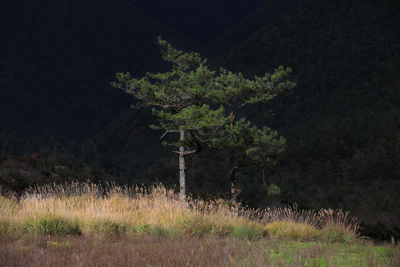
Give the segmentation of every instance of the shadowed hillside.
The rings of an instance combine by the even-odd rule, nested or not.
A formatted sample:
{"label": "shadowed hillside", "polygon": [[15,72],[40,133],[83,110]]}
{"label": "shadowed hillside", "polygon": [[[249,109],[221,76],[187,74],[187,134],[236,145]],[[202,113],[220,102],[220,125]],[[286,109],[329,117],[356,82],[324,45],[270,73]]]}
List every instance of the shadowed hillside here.
{"label": "shadowed hillside", "polygon": [[223,0],[194,0],[190,1],[180,0],[165,1],[161,0],[131,0],[137,5],[141,7],[146,13],[164,23],[175,30],[192,39],[200,43],[208,43],[209,41],[225,31],[234,24],[242,17],[244,17],[248,12],[271,0],[249,0],[245,1]]}
{"label": "shadowed hillside", "polygon": [[25,135],[42,135],[46,134],[75,140],[92,134],[106,125],[121,112],[129,109],[129,101],[127,97],[108,85],[117,71],[124,70],[139,73],[159,69],[161,63],[156,39],[158,35],[168,37],[171,41],[178,40],[184,46],[188,44],[183,37],[153,19],[127,1],[122,0],[114,1],[99,0],[77,1],[58,0],[54,1],[2,1],[0,63],[0,94],[0,110],[2,117],[0,124],[0,131],[13,131]]}
{"label": "shadowed hillside", "polygon": [[[297,5],[292,1],[282,4],[272,1],[245,19],[229,32],[219,38],[206,50],[212,56],[218,56],[215,64],[223,64],[235,71],[241,71],[248,75],[260,74],[280,65],[293,67],[297,86],[293,92],[279,99],[272,105],[273,117],[265,106],[249,112],[262,124],[267,124],[279,130],[288,140],[288,157],[276,172],[272,174],[272,179],[282,186],[284,192],[282,198],[288,201],[299,201],[302,205],[315,207],[324,206],[349,207],[364,218],[377,222],[376,214],[380,214],[380,221],[388,225],[397,225],[400,217],[398,209],[400,202],[398,193],[400,189],[399,149],[400,115],[399,103],[400,71],[400,4],[396,1],[305,1]],[[270,10],[279,10],[281,16],[268,19]]]}

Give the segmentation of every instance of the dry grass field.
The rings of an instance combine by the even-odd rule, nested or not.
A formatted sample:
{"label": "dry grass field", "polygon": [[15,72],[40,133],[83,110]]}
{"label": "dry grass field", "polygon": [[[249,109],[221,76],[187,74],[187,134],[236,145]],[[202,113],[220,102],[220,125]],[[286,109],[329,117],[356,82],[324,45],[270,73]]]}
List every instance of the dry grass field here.
{"label": "dry grass field", "polygon": [[72,183],[61,186],[54,185],[32,188],[19,198],[9,192],[0,197],[0,266],[7,266],[400,266],[400,249],[393,244],[375,245],[362,239],[357,235],[358,221],[347,213],[333,210],[305,211],[293,207],[258,210],[248,209],[239,205],[233,206],[223,200],[208,201],[189,199],[185,207],[180,206],[178,196],[172,191],[159,186],[150,189],[109,186],[105,188],[89,183]]}

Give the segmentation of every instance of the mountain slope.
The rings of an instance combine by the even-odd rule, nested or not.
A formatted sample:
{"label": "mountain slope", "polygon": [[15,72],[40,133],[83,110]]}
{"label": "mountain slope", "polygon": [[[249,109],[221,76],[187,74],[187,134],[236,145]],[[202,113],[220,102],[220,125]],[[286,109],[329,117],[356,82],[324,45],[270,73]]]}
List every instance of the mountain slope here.
{"label": "mountain slope", "polygon": [[18,2],[7,0],[1,3],[0,82],[0,110],[2,117],[0,124],[0,131],[12,131],[24,135],[50,135],[70,139],[78,139],[91,135],[109,123],[121,112],[127,110],[131,99],[109,85],[117,71],[131,71],[138,74],[153,70],[159,69],[161,62],[156,37],[160,35],[174,43],[184,47],[193,46],[185,38],[151,18],[127,0],[108,1],[104,0],[71,1],[63,0],[46,0],[42,1],[24,0]]}
{"label": "mountain slope", "polygon": [[[270,116],[269,108],[261,106],[247,113],[261,124],[267,124],[279,130],[288,140],[288,156],[276,172],[272,179],[282,186],[285,192],[282,197],[288,201],[296,201],[308,207],[346,207],[372,222],[378,221],[376,214],[381,214],[381,221],[388,225],[398,224],[400,217],[398,209],[400,185],[400,158],[399,154],[400,126],[400,28],[400,2],[391,0],[383,1],[341,1],[325,0],[319,1],[307,0],[300,5],[251,29],[248,35],[245,22],[240,23],[228,33],[207,48],[208,53],[218,57],[214,64],[222,64],[235,71],[241,71],[248,75],[261,74],[280,65],[293,67],[297,87],[292,92],[279,98],[270,105],[275,116]],[[250,17],[243,21],[257,20]],[[275,6],[276,10],[286,8]]]}
{"label": "mountain slope", "polygon": [[212,59],[215,57],[219,57],[236,46],[241,44],[245,40],[255,34],[258,30],[280,18],[285,14],[292,12],[304,3],[304,0],[292,1],[294,0],[269,0],[260,7],[249,13],[236,24],[225,32],[214,39],[208,46],[203,49],[205,54],[206,54]]}
{"label": "mountain slope", "polygon": [[255,8],[270,0],[249,0],[245,1],[223,0],[193,0],[189,1],[181,0],[171,0],[167,1],[159,0],[132,0],[136,5],[141,7],[146,13],[186,36],[200,43],[207,43],[212,39],[225,31],[234,24],[242,17]]}

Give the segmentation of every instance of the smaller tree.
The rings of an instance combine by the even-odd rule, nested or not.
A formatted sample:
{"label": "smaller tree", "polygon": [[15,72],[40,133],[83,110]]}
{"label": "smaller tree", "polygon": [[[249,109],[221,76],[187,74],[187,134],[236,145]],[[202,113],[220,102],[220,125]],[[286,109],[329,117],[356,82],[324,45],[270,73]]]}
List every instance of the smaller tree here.
{"label": "smaller tree", "polygon": [[261,129],[250,123],[245,117],[240,118],[240,112],[249,105],[268,102],[281,93],[295,87],[294,83],[288,80],[291,70],[290,68],[279,67],[271,74],[267,73],[262,77],[256,77],[252,80],[245,78],[241,73],[235,74],[222,68],[219,75],[216,79],[213,90],[209,91],[208,96],[213,103],[222,103],[225,109],[224,117],[220,120],[226,122],[225,126],[213,139],[211,145],[213,147],[227,153],[229,161],[229,174],[231,186],[231,202],[236,204],[238,193],[236,182],[236,175],[239,169],[250,166],[260,166],[268,164],[274,164],[276,156],[285,150],[285,139],[279,136],[277,132],[265,127]]}
{"label": "smaller tree", "polygon": [[117,73],[118,82],[111,85],[121,89],[135,97],[139,101],[137,107],[151,107],[153,113],[158,119],[158,125],[152,125],[152,129],[161,129],[165,131],[164,135],[168,133],[179,133],[179,140],[175,142],[163,143],[178,147],[179,164],[180,200],[182,205],[185,205],[186,193],[185,157],[200,152],[213,135],[213,132],[224,124],[223,113],[223,108],[213,110],[206,104],[204,96],[212,83],[215,72],[208,69],[205,65],[206,61],[201,58],[199,54],[195,53],[185,53],[174,48],[164,40],[160,38],[157,40],[162,48],[162,59],[172,64],[171,70],[163,73],[148,73],[140,79],[132,78],[129,73]]}

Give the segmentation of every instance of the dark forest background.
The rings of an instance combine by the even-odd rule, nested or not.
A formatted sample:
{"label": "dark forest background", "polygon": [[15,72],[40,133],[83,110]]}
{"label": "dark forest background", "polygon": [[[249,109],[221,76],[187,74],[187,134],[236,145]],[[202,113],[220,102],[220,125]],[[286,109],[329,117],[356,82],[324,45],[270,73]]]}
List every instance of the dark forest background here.
{"label": "dark forest background", "polygon": [[[297,203],[302,208],[342,208],[361,218],[363,234],[380,239],[400,238],[400,2],[395,0],[274,0],[222,1],[100,0],[3,0],[0,5],[0,182],[3,187],[19,191],[33,184],[88,179],[98,181],[113,180],[119,183],[144,184],[161,183],[172,188],[177,182],[177,160],[169,147],[162,147],[159,138],[161,134],[147,127],[154,120],[149,110],[131,110],[132,97],[110,86],[116,72],[127,71],[138,77],[150,71],[163,71],[167,66],[162,62],[156,38],[160,35],[179,49],[199,52],[209,60],[209,65],[216,68],[222,66],[250,77],[272,70],[280,65],[291,67],[297,87],[291,92],[276,99],[268,105],[260,105],[245,112],[260,125],[269,125],[287,139],[288,149],[274,168],[265,170],[267,183],[279,185],[281,195],[268,195],[260,169],[249,169],[240,173],[239,180],[241,202],[252,207]],[[188,170],[188,191],[194,195],[205,197],[225,197],[229,186],[225,158],[206,152],[190,159]]]}

